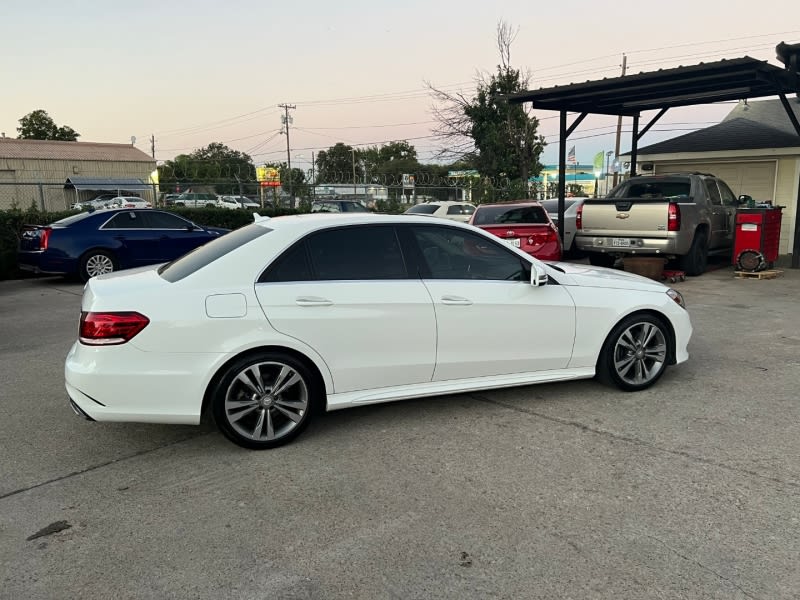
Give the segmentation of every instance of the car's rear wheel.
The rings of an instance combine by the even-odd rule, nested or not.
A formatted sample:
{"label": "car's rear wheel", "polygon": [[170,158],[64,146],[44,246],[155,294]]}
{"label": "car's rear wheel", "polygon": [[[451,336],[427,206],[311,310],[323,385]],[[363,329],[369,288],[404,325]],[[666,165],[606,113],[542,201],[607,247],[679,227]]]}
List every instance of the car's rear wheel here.
{"label": "car's rear wheel", "polygon": [[116,258],[111,252],[97,249],[86,252],[81,259],[79,269],[79,276],[84,283],[91,278],[100,275],[110,273],[118,269]]}
{"label": "car's rear wheel", "polygon": [[218,427],[227,438],[243,447],[253,449],[266,449],[276,447],[291,441],[304,430],[320,400],[319,384],[308,367],[301,361],[290,355],[277,352],[265,352],[255,355],[249,355],[231,364],[220,379],[212,394],[212,411]]}
{"label": "car's rear wheel", "polygon": [[663,322],[655,316],[647,314],[630,315],[618,324],[607,338],[598,360],[597,369],[597,377],[607,383],[615,385],[624,391],[635,391],[647,388],[653,384],[663,375],[670,355],[670,338],[667,328]]}
{"label": "car's rear wheel", "polygon": [[708,259],[708,241],[707,234],[704,230],[700,230],[695,233],[688,255],[681,257],[680,262],[681,270],[685,271],[687,275],[694,276],[702,275],[706,271]]}

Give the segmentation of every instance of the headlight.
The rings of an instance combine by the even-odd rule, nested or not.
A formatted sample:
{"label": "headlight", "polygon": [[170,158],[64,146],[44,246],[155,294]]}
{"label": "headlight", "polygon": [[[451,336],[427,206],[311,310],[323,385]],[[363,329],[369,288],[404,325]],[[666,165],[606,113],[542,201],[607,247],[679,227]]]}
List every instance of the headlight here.
{"label": "headlight", "polygon": [[683,297],[681,293],[671,288],[666,291],[668,296],[684,309],[686,309],[686,305]]}

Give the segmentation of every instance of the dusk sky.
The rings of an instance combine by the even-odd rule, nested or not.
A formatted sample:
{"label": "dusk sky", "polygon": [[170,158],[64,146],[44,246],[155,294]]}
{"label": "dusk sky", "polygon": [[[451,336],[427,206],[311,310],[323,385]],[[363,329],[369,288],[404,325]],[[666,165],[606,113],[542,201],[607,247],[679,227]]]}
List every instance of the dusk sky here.
{"label": "dusk sky", "polygon": [[[151,132],[156,136],[156,157],[162,161],[217,140],[251,154],[256,162],[286,160],[286,137],[279,135],[279,102],[296,103],[291,139],[293,164],[308,169],[312,153],[338,142],[361,144],[406,139],[416,146],[421,161],[430,161],[439,146],[431,136],[431,99],[424,89],[425,80],[447,89],[473,93],[476,71],[493,71],[498,61],[495,25],[502,18],[520,30],[511,51],[514,66],[532,71],[532,88],[619,75],[622,53],[627,53],[629,73],[747,55],[776,64],[774,48],[779,41],[800,42],[800,9],[798,0],[630,2],[582,1],[537,3],[530,0],[365,2],[356,0],[285,2],[243,0],[178,2],[91,0],[2,0],[0,131],[15,138],[19,118],[36,108],[46,109],[59,125],[67,124],[81,133],[81,141],[128,143],[136,135],[136,146],[148,152]],[[671,110],[655,129],[670,130],[647,134],[644,145],[719,121],[733,106],[726,104]],[[613,149],[616,117],[588,117],[573,135],[579,162],[590,162],[596,151]],[[541,130],[550,143],[542,160],[550,164],[556,160],[558,121],[554,113],[540,112]]]}

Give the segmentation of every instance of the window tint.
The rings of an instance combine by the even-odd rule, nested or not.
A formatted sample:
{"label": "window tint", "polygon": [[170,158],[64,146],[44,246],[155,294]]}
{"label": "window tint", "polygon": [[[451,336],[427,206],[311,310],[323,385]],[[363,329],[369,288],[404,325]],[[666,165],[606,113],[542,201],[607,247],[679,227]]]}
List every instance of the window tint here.
{"label": "window tint", "polygon": [[269,266],[259,279],[259,283],[302,281],[309,281],[313,279],[308,261],[305,242],[301,242],[288,250]]}
{"label": "window tint", "polygon": [[358,226],[325,231],[314,234],[308,239],[308,246],[316,280],[351,280],[400,279],[408,277],[399,244],[393,227]]}
{"label": "window tint", "polygon": [[147,223],[137,215],[137,213],[133,211],[119,212],[109,220],[101,229],[142,229],[147,228]]}
{"label": "window tint", "polygon": [[420,204],[412,207],[405,211],[408,214],[431,214],[435,213],[438,209],[440,205],[434,204]]}
{"label": "window tint", "polygon": [[462,279],[527,281],[527,270],[523,260],[498,244],[480,235],[454,228],[436,227],[413,227],[413,234],[424,262],[423,271],[427,266],[427,273],[423,273],[423,277],[435,279]]}
{"label": "window tint", "polygon": [[158,211],[151,211],[146,214],[147,219],[151,228],[158,229],[168,229],[177,230],[175,229],[185,230],[192,223],[175,215]]}
{"label": "window tint", "polygon": [[722,200],[723,205],[729,206],[733,206],[737,205],[737,198],[730,189],[724,181],[718,180],[718,183],[721,194]]}
{"label": "window tint", "polygon": [[549,222],[547,215],[543,208],[539,206],[493,206],[479,207],[474,215],[473,225],[512,224],[544,224]]}
{"label": "window tint", "polygon": [[83,212],[78,214],[67,217],[52,223],[52,225],[66,227],[79,222],[95,214],[93,213]]}
{"label": "window tint", "polygon": [[717,187],[715,180],[707,179],[703,181],[712,204],[715,205],[721,205],[722,203],[720,193]]}
{"label": "window tint", "polygon": [[368,212],[364,206],[357,202],[349,202],[344,204],[344,208],[345,212]]}
{"label": "window tint", "polygon": [[312,206],[311,212],[341,212],[340,208],[338,203],[332,202],[315,202]]}
{"label": "window tint", "polygon": [[640,181],[626,184],[619,187],[608,196],[611,198],[689,198],[691,191],[691,184],[689,179],[684,179],[674,180],[656,180],[644,182]]}
{"label": "window tint", "polygon": [[244,245],[259,237],[268,233],[273,230],[257,224],[250,224],[205,244],[175,260],[160,267],[158,272],[161,277],[170,282],[176,282],[186,277],[239,247]]}
{"label": "window tint", "polygon": [[447,214],[450,215],[471,215],[475,210],[473,206],[467,205],[452,205],[448,207]]}

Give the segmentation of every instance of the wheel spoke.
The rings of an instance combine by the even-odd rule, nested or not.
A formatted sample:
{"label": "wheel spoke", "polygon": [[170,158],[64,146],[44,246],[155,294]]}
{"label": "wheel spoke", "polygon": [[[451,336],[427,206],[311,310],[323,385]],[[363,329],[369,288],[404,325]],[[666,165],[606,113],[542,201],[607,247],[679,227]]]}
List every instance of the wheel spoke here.
{"label": "wheel spoke", "polygon": [[297,423],[302,419],[302,415],[296,413],[286,409],[286,408],[275,403],[274,408],[275,408],[295,423]]}
{"label": "wheel spoke", "polygon": [[634,351],[636,350],[636,342],[633,338],[629,329],[619,339],[618,343],[627,349]]}
{"label": "wheel spoke", "polygon": [[644,379],[643,370],[643,361],[637,359],[634,364],[635,364],[634,373],[634,378],[637,383],[641,383]]}
{"label": "wheel spoke", "polygon": [[265,414],[268,412],[267,409],[262,408],[259,414],[259,416],[253,431],[252,434],[253,439],[259,440],[261,437],[265,420]]}
{"label": "wheel spoke", "polygon": [[642,333],[640,337],[642,347],[647,347],[654,335],[657,330],[656,327],[649,323],[645,323],[643,326]]}
{"label": "wheel spoke", "polygon": [[250,414],[258,408],[257,404],[246,408],[235,414],[232,414],[229,409],[228,414],[228,419],[231,423],[235,423],[241,419],[245,416]]}
{"label": "wheel spoke", "polygon": [[274,439],[275,435],[271,414],[271,410],[265,410],[266,416],[266,438],[269,440]]}
{"label": "wheel spoke", "polygon": [[275,381],[272,390],[272,394],[276,396],[280,394],[293,385],[301,380],[300,376],[288,366],[284,366]]}
{"label": "wheel spoke", "polygon": [[281,406],[292,409],[300,411],[305,409],[306,405],[306,401],[296,401],[279,398],[275,400],[275,406]]}
{"label": "wheel spoke", "polygon": [[630,371],[631,367],[635,361],[635,356],[627,356],[623,359],[615,362],[615,366],[618,373],[622,376],[624,376]]}
{"label": "wheel spoke", "polygon": [[666,347],[660,344],[652,348],[647,349],[645,352],[645,356],[648,358],[663,362],[666,357]]}

